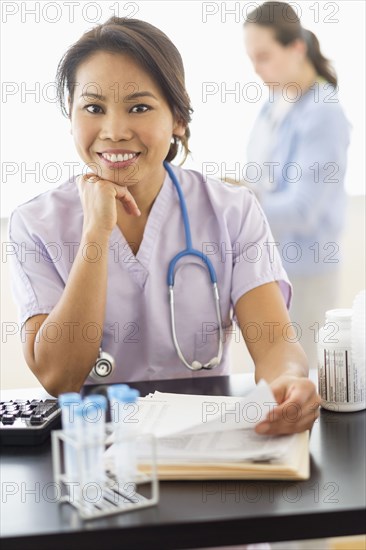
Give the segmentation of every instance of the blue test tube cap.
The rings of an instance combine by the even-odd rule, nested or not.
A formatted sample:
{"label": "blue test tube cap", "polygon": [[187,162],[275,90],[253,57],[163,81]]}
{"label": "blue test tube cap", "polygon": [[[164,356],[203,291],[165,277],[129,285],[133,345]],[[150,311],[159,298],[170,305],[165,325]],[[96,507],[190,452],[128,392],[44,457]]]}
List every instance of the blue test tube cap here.
{"label": "blue test tube cap", "polygon": [[76,413],[76,409],[81,405],[82,401],[81,394],[74,392],[69,392],[58,395],[58,401],[61,408],[62,414],[62,428],[69,431],[74,423]]}
{"label": "blue test tube cap", "polygon": [[77,404],[74,409],[74,413],[76,417],[79,417],[83,415],[83,409],[84,411],[83,403],[81,400],[80,403]]}
{"label": "blue test tube cap", "polygon": [[108,396],[110,400],[115,399],[119,401],[124,401],[124,394],[129,391],[129,386],[125,384],[115,384],[117,385],[109,386],[107,389]]}
{"label": "blue test tube cap", "polygon": [[131,403],[136,402],[137,398],[140,396],[140,392],[136,389],[129,388],[129,391],[125,393],[123,401],[126,403]]}
{"label": "blue test tube cap", "polygon": [[105,397],[101,395],[93,395],[85,398],[81,403],[76,406],[75,411],[75,416],[82,417],[84,421],[92,423],[99,421],[103,416],[102,412],[106,411],[107,405],[107,401]]}
{"label": "blue test tube cap", "polygon": [[82,399],[80,394],[75,392],[68,392],[70,393],[65,393],[61,394],[58,396],[58,400],[60,407],[69,406],[76,403],[81,403]]}
{"label": "blue test tube cap", "polygon": [[107,400],[105,396],[100,394],[96,394],[94,395],[90,395],[86,397],[85,398],[83,402],[85,406],[86,405],[90,406],[90,404],[94,405],[95,407],[105,411],[107,408]]}

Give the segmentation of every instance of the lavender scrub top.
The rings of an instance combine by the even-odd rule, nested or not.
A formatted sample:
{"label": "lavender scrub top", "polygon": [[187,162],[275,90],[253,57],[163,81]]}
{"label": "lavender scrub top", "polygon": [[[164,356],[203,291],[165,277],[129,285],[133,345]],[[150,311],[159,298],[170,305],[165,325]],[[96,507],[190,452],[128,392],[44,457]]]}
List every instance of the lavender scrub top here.
{"label": "lavender scrub top", "polygon": [[[291,298],[291,286],[278,254],[267,220],[253,193],[246,188],[203,177],[199,172],[172,166],[180,184],[185,198],[191,227],[192,245],[209,257],[216,271],[220,298],[220,306],[225,333],[224,350],[220,365],[211,370],[190,371],[177,356],[172,337],[167,280],[168,265],[173,256],[186,248],[184,226],[177,192],[168,174],[150,211],[140,248],[135,256],[117,225],[111,233],[109,244],[107,296],[102,348],[116,359],[116,368],[107,383],[222,375],[228,374],[230,365],[229,342],[235,328],[233,308],[241,296],[253,288],[278,280],[287,308]],[[58,302],[66,285],[81,240],[83,220],[83,212],[76,182],[73,178],[56,188],[41,194],[17,207],[12,213],[9,224],[9,237],[14,252],[10,256],[12,294],[18,307],[21,328],[28,318],[37,314],[49,314]],[[205,363],[218,353],[218,332],[214,300],[208,271],[199,258],[190,256],[179,261],[175,270],[175,305],[177,338],[183,353],[190,363],[195,360]],[[99,329],[92,322],[85,329],[85,336],[95,341]],[[99,251],[93,246],[83,254],[93,260]],[[70,325],[57,330],[70,331]],[[93,383],[89,376],[84,383]]]}

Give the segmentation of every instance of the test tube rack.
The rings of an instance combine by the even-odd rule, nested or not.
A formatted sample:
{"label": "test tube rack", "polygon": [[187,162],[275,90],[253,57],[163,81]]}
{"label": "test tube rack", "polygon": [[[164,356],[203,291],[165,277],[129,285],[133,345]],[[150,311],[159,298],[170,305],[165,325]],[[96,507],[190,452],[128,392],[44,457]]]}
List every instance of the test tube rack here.
{"label": "test tube rack", "polygon": [[[56,430],[51,432],[52,442],[52,458],[54,479],[56,484],[60,489],[61,496],[59,502],[67,502],[76,507],[81,518],[86,520],[133,511],[155,505],[159,502],[159,483],[157,473],[156,446],[156,438],[151,434],[146,434],[134,436],[135,440],[142,440],[151,449],[148,472],[146,474],[146,458],[144,471],[137,469],[133,479],[126,479],[118,478],[116,474],[117,469],[115,462],[116,458],[112,456],[104,461],[105,473],[103,483],[94,483],[97,493],[93,498],[87,497],[85,490],[87,485],[93,485],[92,479],[83,487],[80,482],[83,478],[83,453],[102,443],[98,442],[82,442],[71,437],[63,430]],[[67,473],[65,454],[66,445],[73,450],[76,459],[75,472],[71,478]],[[113,428],[112,422],[105,425],[104,449],[105,451],[110,445]],[[136,491],[139,485],[144,485],[145,491],[149,493],[150,498]],[[114,434],[115,443],[120,443]],[[123,436],[124,441],[132,436]]]}

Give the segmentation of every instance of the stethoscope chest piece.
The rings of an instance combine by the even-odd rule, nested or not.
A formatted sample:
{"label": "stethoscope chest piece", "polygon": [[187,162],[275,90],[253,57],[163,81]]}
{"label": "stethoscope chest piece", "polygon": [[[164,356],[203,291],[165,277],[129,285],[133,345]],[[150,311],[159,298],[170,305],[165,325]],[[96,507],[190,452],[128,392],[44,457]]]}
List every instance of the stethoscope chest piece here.
{"label": "stethoscope chest piece", "polygon": [[112,356],[108,353],[104,351],[100,347],[98,357],[94,366],[89,375],[93,380],[99,381],[100,383],[101,379],[109,377],[113,372],[115,368],[115,362]]}

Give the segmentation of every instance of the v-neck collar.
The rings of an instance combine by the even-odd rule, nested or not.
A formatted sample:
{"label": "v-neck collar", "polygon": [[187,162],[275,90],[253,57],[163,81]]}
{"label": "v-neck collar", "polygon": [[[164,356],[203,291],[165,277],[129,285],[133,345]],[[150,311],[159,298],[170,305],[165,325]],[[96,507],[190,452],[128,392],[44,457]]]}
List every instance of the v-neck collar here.
{"label": "v-neck collar", "polygon": [[142,287],[145,285],[148,275],[148,268],[155,244],[157,240],[157,236],[167,212],[168,205],[174,192],[173,185],[167,172],[166,172],[163,184],[155,200],[150,212],[145,226],[142,240],[138,252],[135,256],[119,227],[116,225],[111,234],[111,246],[117,246],[119,262],[129,271],[137,283]]}

